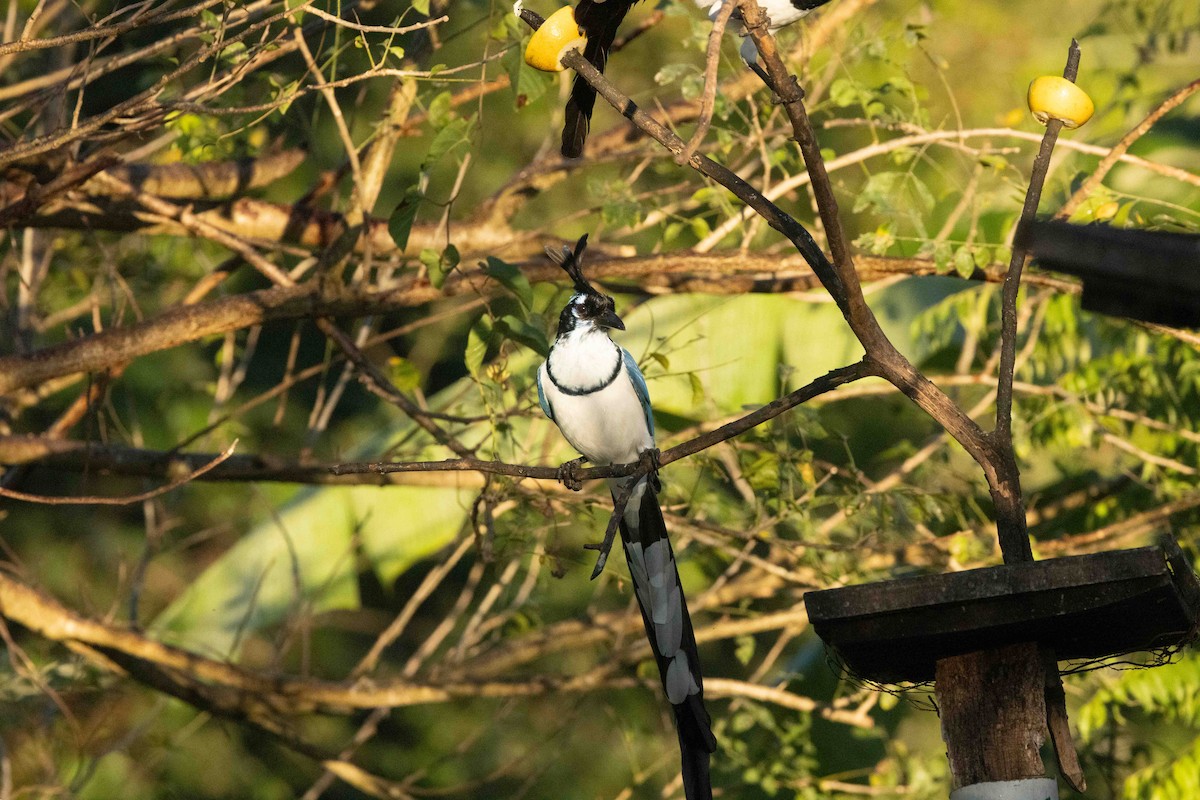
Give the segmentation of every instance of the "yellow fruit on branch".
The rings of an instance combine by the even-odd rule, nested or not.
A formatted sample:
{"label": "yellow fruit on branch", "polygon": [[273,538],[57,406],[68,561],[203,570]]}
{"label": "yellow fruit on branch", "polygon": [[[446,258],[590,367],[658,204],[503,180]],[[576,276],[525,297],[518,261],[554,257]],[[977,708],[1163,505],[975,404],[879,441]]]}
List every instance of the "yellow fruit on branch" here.
{"label": "yellow fruit on branch", "polygon": [[561,61],[563,55],[570,50],[582,50],[587,40],[582,34],[575,20],[573,7],[566,6],[551,14],[533,34],[525,50],[525,62],[536,69],[549,72],[557,72],[565,69]]}
{"label": "yellow fruit on branch", "polygon": [[1065,128],[1075,128],[1087,122],[1094,114],[1094,104],[1086,92],[1071,81],[1060,76],[1051,75],[1037,77],[1030,84],[1027,95],[1027,103],[1036,120],[1044,125],[1052,119],[1059,119]]}

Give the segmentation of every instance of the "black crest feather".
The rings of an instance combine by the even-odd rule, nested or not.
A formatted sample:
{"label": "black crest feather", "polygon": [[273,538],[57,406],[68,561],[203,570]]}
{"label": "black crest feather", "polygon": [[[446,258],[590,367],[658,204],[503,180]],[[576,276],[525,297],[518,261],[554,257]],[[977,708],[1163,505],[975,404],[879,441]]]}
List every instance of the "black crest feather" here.
{"label": "black crest feather", "polygon": [[564,245],[557,251],[548,245],[545,249],[547,256],[553,261],[561,266],[572,279],[577,292],[594,294],[598,293],[582,274],[582,257],[586,248],[588,236],[585,232],[579,239],[574,248]]}

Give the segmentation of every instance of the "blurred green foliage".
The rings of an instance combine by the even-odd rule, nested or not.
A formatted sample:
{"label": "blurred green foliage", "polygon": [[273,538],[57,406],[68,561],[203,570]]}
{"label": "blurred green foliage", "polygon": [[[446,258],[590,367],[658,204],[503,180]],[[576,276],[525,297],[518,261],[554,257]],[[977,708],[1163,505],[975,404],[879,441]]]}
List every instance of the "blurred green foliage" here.
{"label": "blurred green foliage", "polygon": [[[381,656],[376,675],[448,682],[462,674],[496,680],[583,674],[615,661],[613,679],[640,678],[639,686],[414,705],[385,715],[353,761],[420,797],[655,797],[677,774],[675,745],[648,660],[630,657],[632,641],[581,638],[578,629],[631,617],[630,592],[620,558],[592,585],[585,550],[608,519],[603,489],[578,496],[494,477],[482,485],[450,476],[402,486],[300,487],[288,483],[194,483],[142,505],[96,509],[4,503],[3,544],[11,569],[86,615],[146,629],[162,639],[263,671],[343,680],[465,536],[473,542]],[[727,795],[750,798],[945,797],[948,780],[935,714],[837,676],[804,623],[753,630],[753,621],[796,609],[804,590],[995,562],[989,493],[976,465],[925,416],[881,383],[863,382],[669,468],[663,477],[687,595],[706,603],[697,625],[749,626],[702,643],[706,674],[784,688],[830,709],[861,708],[868,728],[746,697],[710,700],[721,746],[713,780]],[[1186,0],[1020,0],[1008,4],[871,2],[819,49],[796,61],[852,239],[865,254],[932,260],[940,276],[873,284],[867,295],[886,332],[911,359],[985,420],[999,332],[997,288],[957,279],[1007,259],[1033,147],[1039,130],[1023,110],[1024,88],[1034,75],[1059,71],[1071,35],[1085,48],[1079,81],[1097,101],[1097,119],[1068,139],[1109,147],[1173,90],[1196,78],[1200,10]],[[1195,340],[1081,312],[1076,298],[1033,283],[1024,290],[1015,431],[1036,547],[1124,521],[1199,493],[1200,362]],[[459,231],[535,158],[556,146],[566,79],[532,72],[519,57],[525,34],[503,3],[426,3],[359,9],[362,24],[405,25],[446,12],[433,44],[421,30],[398,37],[331,26],[311,43],[325,81],[350,80],[379,64],[420,74],[415,110],[424,120],[401,141],[375,211],[403,249],[415,226],[446,221],[444,242],[370,270],[423,271],[435,287],[467,265]],[[321,765],[237,724],[194,709],[12,626],[0,675],[2,754],[16,797],[312,797]],[[137,359],[113,382],[71,435],[84,440],[165,450],[218,451],[237,437],[240,451],[288,461],[423,460],[446,456],[415,424],[344,375],[341,356],[306,322],[277,323]],[[837,309],[818,292],[796,295],[647,295],[633,282],[613,282],[629,330],[620,338],[646,371],[663,443],[676,443],[859,357]],[[530,282],[501,247],[479,258],[507,292],[468,306],[449,299],[375,318],[371,332],[402,331],[367,352],[484,458],[553,465],[574,455],[537,409],[533,370],[549,345],[566,290]],[[730,224],[741,206],[645,143],[631,143],[533,191],[497,223],[551,242],[579,236],[649,255],[698,247],[787,254],[773,230],[751,219]],[[307,147],[305,163],[257,195],[291,204],[331,177],[318,206],[345,211],[352,182],[333,116],[297,54],[239,74],[261,52],[254,41],[225,49],[205,70],[240,76],[198,109],[165,115],[155,160],[189,163],[259,154],[274,144]],[[24,352],[163,313],[227,261],[227,250],[192,238],[63,230],[36,233],[47,267],[35,301],[42,326],[5,326],[3,352]],[[1067,679],[1092,797],[1167,800],[1196,797],[1198,660],[1190,653],[1166,669],[1094,672]],[[760,91],[743,98],[719,94],[705,151],[760,187],[790,186],[777,202],[815,229],[801,162],[780,109]],[[611,59],[608,74],[646,110],[700,95],[706,22],[692,3],[639,4],[628,24],[660,9],[665,18]],[[1075,218],[1196,232],[1200,189],[1124,163]],[[78,98],[83,115],[110,107],[167,75],[199,45],[190,39],[97,82]],[[1135,155],[1193,169],[1200,136],[1194,99],[1134,145]],[[34,468],[20,484],[42,494],[131,494],[155,482]],[[354,142],[374,137],[390,82],[379,77],[336,88]],[[79,396],[79,383],[54,387],[4,419],[15,433],[41,433]],[[1061,206],[1098,160],[1063,143],[1044,195],[1043,211]],[[361,712],[297,719],[297,733],[340,750],[369,718]],[[198,23],[188,16],[113,39],[106,54],[129,52]],[[0,246],[9,312],[21,290],[22,234],[10,231]],[[37,50],[2,66],[9,85],[50,70],[52,56]],[[212,44],[238,4],[225,1],[202,11],[198,41]],[[1188,546],[1197,543],[1196,503],[1162,524]],[[225,296],[267,286],[257,273],[238,268],[220,287]],[[7,140],[42,122],[32,109],[3,121]],[[457,103],[458,94],[503,75],[510,86]],[[592,137],[626,122],[598,107]],[[552,646],[523,662],[513,652],[546,636]],[[275,256],[290,270],[309,254],[283,248]],[[1149,543],[1151,527],[1104,546]],[[321,797],[362,796],[336,780]],[[193,88],[181,78],[163,90],[174,101]],[[279,393],[281,382],[311,366],[319,370]],[[789,47],[807,35],[796,25],[779,34]],[[722,74],[742,70],[728,42]],[[37,4],[20,0],[13,11],[24,21]],[[745,589],[783,574],[769,593]]]}

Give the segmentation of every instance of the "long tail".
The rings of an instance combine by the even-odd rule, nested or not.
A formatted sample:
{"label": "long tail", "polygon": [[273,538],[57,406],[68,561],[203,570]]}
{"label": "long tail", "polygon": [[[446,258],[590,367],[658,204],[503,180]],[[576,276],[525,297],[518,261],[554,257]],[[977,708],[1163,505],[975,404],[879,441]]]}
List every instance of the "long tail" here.
{"label": "long tail", "polygon": [[708,757],[717,748],[709,717],[703,702],[703,685],[697,648],[673,553],[654,489],[644,478],[631,497],[619,526],[625,551],[647,635],[657,661],[665,693],[674,710],[681,753],[683,782],[687,800],[712,800]]}
{"label": "long tail", "polygon": [[[621,23],[634,0],[610,0],[598,2],[594,0],[580,0],[575,10],[576,22],[588,38],[583,52],[588,61],[603,74],[609,51]],[[566,105],[562,137],[561,152],[564,157],[575,158],[582,154],[589,128],[597,92],[582,78],[576,75],[573,83],[571,95]]]}

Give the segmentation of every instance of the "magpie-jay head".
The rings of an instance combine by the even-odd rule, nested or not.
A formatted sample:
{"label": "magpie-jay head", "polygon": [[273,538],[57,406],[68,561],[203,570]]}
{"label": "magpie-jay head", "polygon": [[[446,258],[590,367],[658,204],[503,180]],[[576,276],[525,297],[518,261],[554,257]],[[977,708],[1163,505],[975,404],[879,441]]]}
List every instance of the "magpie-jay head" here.
{"label": "magpie-jay head", "polygon": [[558,330],[559,336],[581,328],[590,327],[595,328],[625,330],[625,325],[615,312],[614,298],[594,291],[578,293],[574,294],[560,315]]}
{"label": "magpie-jay head", "polygon": [[575,330],[587,328],[625,330],[624,322],[616,315],[613,298],[598,291],[584,278],[581,268],[582,255],[587,245],[587,233],[578,240],[574,249],[564,245],[560,252],[547,247],[547,255],[562,267],[573,280],[576,292],[561,313],[557,334],[561,336]]}

